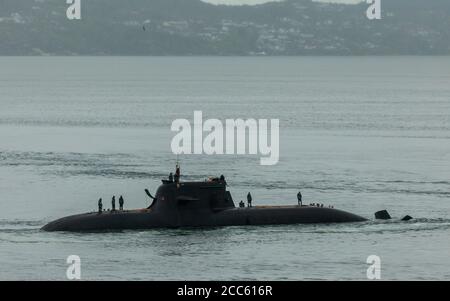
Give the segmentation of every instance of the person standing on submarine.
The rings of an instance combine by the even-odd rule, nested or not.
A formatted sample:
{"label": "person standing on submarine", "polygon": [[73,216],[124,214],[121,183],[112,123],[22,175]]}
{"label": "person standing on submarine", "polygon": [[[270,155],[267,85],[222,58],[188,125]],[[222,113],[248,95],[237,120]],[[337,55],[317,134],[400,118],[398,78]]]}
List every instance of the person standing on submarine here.
{"label": "person standing on submarine", "polygon": [[247,195],[247,197],[248,207],[252,207],[252,197],[250,191]]}
{"label": "person standing on submarine", "polygon": [[178,163],[176,165],[176,170],[175,174],[174,179],[176,183],[179,183],[180,178],[181,174],[180,167]]}
{"label": "person standing on submarine", "polygon": [[115,211],[115,196],[113,196],[112,199],[112,211]]}
{"label": "person standing on submarine", "polygon": [[98,213],[100,214],[102,211],[102,199],[101,197],[98,201]]}
{"label": "person standing on submarine", "polygon": [[297,195],[298,203],[299,206],[302,206],[302,195],[300,191],[299,191]]}
{"label": "person standing on submarine", "polygon": [[119,210],[122,211],[123,211],[124,200],[122,194],[119,198]]}
{"label": "person standing on submarine", "polygon": [[227,187],[227,181],[226,183],[225,176],[223,175],[221,175],[219,179],[220,179],[220,182],[224,183]]}

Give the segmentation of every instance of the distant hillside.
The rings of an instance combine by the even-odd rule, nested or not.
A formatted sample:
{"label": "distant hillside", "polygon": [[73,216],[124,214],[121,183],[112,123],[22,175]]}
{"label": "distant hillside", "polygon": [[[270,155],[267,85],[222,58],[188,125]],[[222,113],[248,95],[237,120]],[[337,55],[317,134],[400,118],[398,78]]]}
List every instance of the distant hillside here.
{"label": "distant hillside", "polygon": [[382,0],[382,20],[369,21],[366,17],[367,4],[351,5],[316,3],[309,0],[290,0],[254,6],[217,6],[194,0],[82,0],[82,20],[69,21],[66,17],[67,4],[60,0],[0,0],[0,55],[446,55],[450,54],[450,0]]}

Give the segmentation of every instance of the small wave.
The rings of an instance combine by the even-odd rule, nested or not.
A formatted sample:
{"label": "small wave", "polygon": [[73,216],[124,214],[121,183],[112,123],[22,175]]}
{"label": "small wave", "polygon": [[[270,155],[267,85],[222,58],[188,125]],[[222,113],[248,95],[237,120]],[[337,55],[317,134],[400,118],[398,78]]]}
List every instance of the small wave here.
{"label": "small wave", "polygon": [[421,185],[425,184],[440,185],[450,185],[450,181],[420,181],[402,180],[391,180],[387,181],[378,181],[382,183],[402,184],[408,184]]}
{"label": "small wave", "polygon": [[426,190],[404,189],[397,189],[393,188],[389,189],[384,188],[376,189],[373,188],[369,189],[365,189],[361,188],[354,191],[361,192],[369,192],[380,193],[401,194],[411,194],[422,195],[437,196],[446,197],[450,196],[450,191],[432,190]]}
{"label": "small wave", "polygon": [[0,219],[0,227],[2,227],[6,225],[11,226],[26,226],[31,227],[43,225],[42,224],[46,221],[42,220],[22,220],[16,219],[10,220],[4,219]]}
{"label": "small wave", "polygon": [[[39,152],[14,152],[2,151],[0,154],[0,160],[2,164],[8,166],[8,165],[15,166],[21,165],[32,166],[63,166],[88,167],[94,165],[98,165],[131,166],[138,166],[137,163],[133,164],[129,162],[132,156],[120,153],[108,154],[102,154],[70,153]],[[126,164],[121,162],[126,159],[128,161]]]}
{"label": "small wave", "polygon": [[53,174],[64,177],[77,176],[83,175],[86,176],[92,176],[97,177],[97,176],[113,178],[132,179],[152,179],[154,178],[159,179],[167,177],[167,174],[150,172],[130,171],[121,170],[115,169],[104,169],[98,168],[100,169],[88,170],[76,170],[60,171],[56,171],[52,172]]}
{"label": "small wave", "polygon": [[12,234],[25,233],[23,232],[29,233],[33,231],[37,231],[42,227],[45,222],[44,220],[21,220],[15,219],[13,220],[0,220],[0,233],[5,234],[11,233]]}

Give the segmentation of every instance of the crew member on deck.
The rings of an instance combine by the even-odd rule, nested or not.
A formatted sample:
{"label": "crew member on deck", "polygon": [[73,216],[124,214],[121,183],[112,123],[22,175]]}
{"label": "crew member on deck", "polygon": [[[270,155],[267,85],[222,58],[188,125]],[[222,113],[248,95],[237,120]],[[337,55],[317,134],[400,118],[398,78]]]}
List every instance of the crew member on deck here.
{"label": "crew member on deck", "polygon": [[252,207],[252,197],[250,191],[247,195],[248,207]]}
{"label": "crew member on deck", "polygon": [[119,210],[121,211],[123,210],[124,200],[122,196],[122,194],[119,198]]}
{"label": "crew member on deck", "polygon": [[115,196],[113,196],[112,199],[112,211],[115,211]]}
{"label": "crew member on deck", "polygon": [[180,179],[180,167],[177,162],[176,169],[176,170],[174,178],[176,183],[178,183]]}
{"label": "crew member on deck", "polygon": [[245,206],[244,202],[241,200],[239,204],[240,209],[241,208],[244,208]]}
{"label": "crew member on deck", "polygon": [[98,213],[100,214],[102,211],[102,199],[101,197],[98,201]]}
{"label": "crew member on deck", "polygon": [[172,182],[174,181],[173,173],[171,172],[170,171],[169,177],[169,181]]}
{"label": "crew member on deck", "polygon": [[302,206],[302,195],[300,191],[299,191],[297,195],[298,203],[299,206]]}

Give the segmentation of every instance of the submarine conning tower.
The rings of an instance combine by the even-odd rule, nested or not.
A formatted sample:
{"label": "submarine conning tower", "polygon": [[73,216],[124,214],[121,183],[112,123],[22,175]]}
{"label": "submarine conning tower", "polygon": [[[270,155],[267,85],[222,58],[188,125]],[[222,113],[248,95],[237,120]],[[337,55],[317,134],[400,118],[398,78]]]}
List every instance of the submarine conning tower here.
{"label": "submarine conning tower", "polygon": [[216,178],[201,182],[183,182],[162,180],[163,183],[157,190],[155,198],[149,209],[162,212],[166,211],[187,211],[199,213],[205,213],[216,212],[236,207],[231,196],[230,192],[226,190],[226,181]]}

